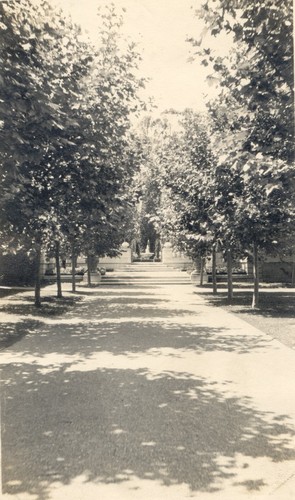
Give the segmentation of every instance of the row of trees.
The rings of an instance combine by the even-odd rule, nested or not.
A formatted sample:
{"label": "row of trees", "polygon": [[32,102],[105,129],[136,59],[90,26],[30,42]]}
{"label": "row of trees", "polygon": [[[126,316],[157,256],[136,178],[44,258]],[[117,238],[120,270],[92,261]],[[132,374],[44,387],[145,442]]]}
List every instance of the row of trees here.
{"label": "row of trees", "polygon": [[1,112],[0,131],[1,148],[0,153],[0,208],[1,244],[3,253],[25,249],[36,259],[35,304],[40,305],[40,262],[42,250],[55,255],[58,283],[58,296],[61,297],[60,270],[60,253],[66,253],[72,256],[73,291],[75,291],[75,264],[78,253],[82,252],[88,256],[89,266],[91,255],[116,255],[128,227],[129,213],[132,209],[125,188],[140,160],[139,148],[130,130],[130,116],[141,107],[137,92],[144,82],[136,76],[139,57],[133,44],[121,38],[120,31],[122,20],[112,5],[100,14],[99,44],[95,47],[83,37],[80,28],[45,1],[38,4],[30,0],[12,0],[0,3],[0,54],[1,66],[0,89],[0,108]]}
{"label": "row of trees", "polygon": [[[200,115],[188,110],[180,115],[171,111],[164,120],[145,119],[136,137],[131,133],[130,116],[139,109],[138,90],[144,83],[135,75],[139,58],[133,45],[120,36],[121,19],[112,6],[100,13],[99,45],[95,48],[82,35],[81,30],[45,1],[37,5],[31,0],[14,0],[0,3],[0,57],[2,68],[0,80],[1,142],[0,216],[2,249],[7,252],[25,249],[36,258],[36,304],[40,305],[40,261],[42,248],[55,255],[58,281],[58,295],[61,296],[59,257],[61,252],[72,255],[73,291],[76,256],[81,252],[88,256],[89,270],[92,255],[116,255],[124,236],[132,238],[136,231],[142,234],[154,245],[160,234],[197,259],[212,252],[214,292],[217,288],[214,267],[217,246],[223,250],[228,266],[228,299],[232,299],[232,259],[247,254],[253,255],[255,280],[254,307],[258,302],[258,251],[278,252],[292,242],[294,231],[294,121],[292,5],[290,0],[282,0],[276,5],[270,0],[253,5],[252,0],[207,0],[196,14],[204,21],[204,30],[199,38],[190,40],[194,53],[212,71],[208,78],[209,83],[216,86],[216,98],[207,101],[208,115]],[[225,33],[231,38],[232,50],[225,56],[217,55],[206,40]],[[141,201],[139,217],[133,210],[132,200]]]}
{"label": "row of trees", "polygon": [[[253,257],[254,279],[253,307],[258,305],[259,276],[258,269],[259,252],[289,252],[294,242],[294,118],[292,8],[291,0],[283,0],[276,4],[268,0],[255,4],[250,0],[208,0],[196,14],[204,21],[204,28],[201,38],[190,40],[195,52],[195,57],[200,57],[204,65],[212,69],[208,82],[216,86],[216,98],[207,101],[208,115],[200,115],[188,110],[179,116],[178,130],[170,127],[171,119],[153,123],[154,132],[149,134],[149,146],[145,148],[149,153],[149,175],[157,179],[161,195],[157,210],[150,210],[149,218],[161,231],[163,237],[172,240],[175,246],[185,251],[194,258],[203,258],[212,252],[213,274],[213,291],[217,291],[215,264],[217,247],[221,248],[227,261],[228,287],[228,300],[233,298],[232,271],[232,259],[247,255]],[[212,48],[204,46],[209,35],[216,37],[227,32],[233,46],[228,55],[222,57],[215,54]]]}
{"label": "row of trees", "polygon": [[[224,219],[221,226],[228,253],[240,248],[249,252],[251,243],[254,267],[254,285],[253,306],[258,305],[258,250],[278,253],[280,247],[286,248],[294,239],[294,89],[292,1],[285,0],[275,3],[269,0],[257,4],[249,0],[222,0],[214,1],[208,0],[196,14],[204,21],[204,40],[190,40],[204,63],[215,72],[211,75],[217,82],[219,92],[216,99],[207,104],[212,121],[212,144],[216,159],[218,177],[226,181],[224,187],[219,190],[218,206]],[[233,40],[232,50],[227,57],[216,56],[209,47],[201,48],[205,43],[206,32],[216,37],[227,32]],[[232,295],[232,287],[229,288],[229,299]]]}

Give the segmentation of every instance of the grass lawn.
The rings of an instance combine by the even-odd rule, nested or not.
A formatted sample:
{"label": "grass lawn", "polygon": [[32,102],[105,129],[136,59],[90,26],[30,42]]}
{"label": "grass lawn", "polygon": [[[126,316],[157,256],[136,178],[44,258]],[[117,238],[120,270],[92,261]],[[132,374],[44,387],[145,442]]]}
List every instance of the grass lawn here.
{"label": "grass lawn", "polygon": [[212,305],[223,308],[278,340],[289,347],[295,348],[295,289],[287,286],[283,287],[280,285],[261,283],[260,288],[259,307],[255,309],[251,309],[252,297],[252,288],[247,284],[234,284],[234,297],[232,305],[228,305],[227,300],[227,289],[225,284],[219,284],[217,296],[212,294],[212,285],[206,285],[196,288],[196,293],[200,294],[205,297]]}

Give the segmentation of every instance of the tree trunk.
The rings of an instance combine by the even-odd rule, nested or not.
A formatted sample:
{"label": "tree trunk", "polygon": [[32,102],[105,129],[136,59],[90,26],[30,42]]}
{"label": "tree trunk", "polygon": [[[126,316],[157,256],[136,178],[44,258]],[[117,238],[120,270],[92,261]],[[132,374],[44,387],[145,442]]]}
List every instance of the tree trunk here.
{"label": "tree trunk", "polygon": [[87,274],[88,286],[91,287],[91,258],[89,254],[87,256]]}
{"label": "tree trunk", "polygon": [[291,284],[293,288],[295,285],[295,262],[293,262],[292,265],[292,271]]}
{"label": "tree trunk", "polygon": [[258,252],[258,248],[256,243],[253,243],[253,269],[254,283],[254,287],[252,303],[252,308],[254,308],[258,307],[259,299],[259,271]]}
{"label": "tree trunk", "polygon": [[204,259],[205,258],[201,257],[200,264],[200,286],[204,285],[203,284],[204,270]]}
{"label": "tree trunk", "polygon": [[62,290],[61,279],[60,260],[60,245],[59,241],[56,241],[55,244],[55,258],[56,268],[57,288],[57,298],[62,298]]}
{"label": "tree trunk", "polygon": [[213,244],[212,251],[212,280],[213,294],[217,294],[217,278],[216,259],[216,244]]}
{"label": "tree trunk", "polygon": [[40,243],[36,243],[36,247],[35,268],[35,306],[37,307],[41,307],[41,278],[40,274],[41,260],[41,245]]}
{"label": "tree trunk", "polygon": [[228,295],[228,303],[231,304],[233,299],[233,287],[232,268],[232,254],[231,249],[227,249],[227,275]]}
{"label": "tree trunk", "polygon": [[75,269],[75,262],[76,258],[75,251],[75,246],[73,242],[72,244],[72,253],[71,257],[72,275],[72,292],[75,293],[76,291],[76,286]]}

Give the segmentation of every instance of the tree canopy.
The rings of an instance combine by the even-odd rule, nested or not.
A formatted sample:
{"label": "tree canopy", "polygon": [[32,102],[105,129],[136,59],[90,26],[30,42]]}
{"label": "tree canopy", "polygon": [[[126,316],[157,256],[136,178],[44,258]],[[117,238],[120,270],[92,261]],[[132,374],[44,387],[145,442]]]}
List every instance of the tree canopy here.
{"label": "tree canopy", "polygon": [[100,13],[99,45],[95,47],[81,36],[81,29],[45,1],[37,5],[30,0],[13,1],[0,3],[1,37],[0,52],[2,69],[0,83],[1,127],[1,224],[3,239],[8,250],[9,243],[15,247],[25,246],[30,251],[50,246],[53,240],[76,246],[76,252],[94,250],[100,255],[118,250],[124,236],[113,227],[120,227],[119,219],[124,220],[124,207],[128,201],[123,190],[137,163],[130,132],[130,117],[141,105],[137,95],[143,81],[136,76],[136,69],[139,56],[133,43],[120,44],[122,19],[111,5]]}

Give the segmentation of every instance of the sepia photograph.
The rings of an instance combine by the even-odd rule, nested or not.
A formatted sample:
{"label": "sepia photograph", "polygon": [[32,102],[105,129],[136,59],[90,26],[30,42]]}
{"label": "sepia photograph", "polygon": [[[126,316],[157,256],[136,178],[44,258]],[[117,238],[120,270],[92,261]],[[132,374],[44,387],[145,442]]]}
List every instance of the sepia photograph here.
{"label": "sepia photograph", "polygon": [[295,500],[295,196],[294,51],[293,0],[0,0],[0,498],[7,500]]}

